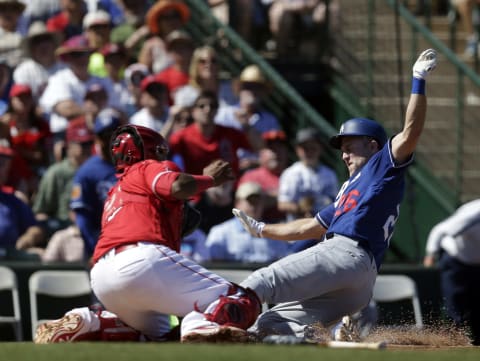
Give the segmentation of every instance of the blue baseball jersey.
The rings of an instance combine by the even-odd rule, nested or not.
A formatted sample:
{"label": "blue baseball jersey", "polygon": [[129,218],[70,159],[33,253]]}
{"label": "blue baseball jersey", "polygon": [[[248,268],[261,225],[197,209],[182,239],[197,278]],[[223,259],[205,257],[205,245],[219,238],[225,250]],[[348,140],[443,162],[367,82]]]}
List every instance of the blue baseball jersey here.
{"label": "blue baseball jersey", "polygon": [[12,193],[5,192],[0,188],[0,247],[10,247],[14,248],[19,237],[26,232],[28,228],[37,224],[35,218],[34,214],[30,207]]}
{"label": "blue baseball jersey", "polygon": [[77,171],[74,177],[72,189],[70,208],[76,212],[76,222],[84,239],[86,247],[86,251],[88,255],[92,254],[98,239],[101,228],[101,219],[105,200],[111,187],[117,183],[117,179],[114,166],[109,162],[96,155],[89,158]]}
{"label": "blue baseball jersey", "polygon": [[373,254],[378,269],[379,269],[393,233],[394,227],[399,215],[400,205],[404,195],[405,183],[405,173],[408,165],[412,162],[413,156],[406,162],[400,165],[395,164],[391,151],[391,142],[389,141],[382,149],[371,157],[366,164],[346,181],[341,188],[334,202],[316,214],[317,221],[327,229],[327,233],[336,233],[358,241]]}

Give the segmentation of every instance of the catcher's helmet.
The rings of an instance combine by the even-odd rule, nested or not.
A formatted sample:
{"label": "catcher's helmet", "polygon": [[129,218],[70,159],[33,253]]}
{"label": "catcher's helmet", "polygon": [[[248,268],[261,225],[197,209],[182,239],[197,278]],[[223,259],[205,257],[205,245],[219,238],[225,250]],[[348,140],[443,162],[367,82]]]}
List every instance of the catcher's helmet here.
{"label": "catcher's helmet", "polygon": [[329,143],[334,148],[340,149],[341,145],[341,138],[344,136],[365,136],[370,137],[374,139],[378,142],[380,148],[383,147],[387,140],[387,136],[385,130],[381,125],[374,121],[369,119],[363,118],[353,118],[348,120],[341,125],[340,130],[338,134],[330,138]]}
{"label": "catcher's helmet", "polygon": [[157,132],[149,128],[136,125],[124,125],[116,129],[111,138],[110,147],[116,170],[120,174],[126,167],[138,162],[146,159],[165,160],[168,150],[168,145],[164,138]]}

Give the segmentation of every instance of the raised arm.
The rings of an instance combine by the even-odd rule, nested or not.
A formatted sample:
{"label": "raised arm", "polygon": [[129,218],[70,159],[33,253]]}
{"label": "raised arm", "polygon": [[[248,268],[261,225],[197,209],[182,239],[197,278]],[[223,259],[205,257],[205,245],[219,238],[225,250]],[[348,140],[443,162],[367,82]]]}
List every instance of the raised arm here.
{"label": "raised arm", "polygon": [[408,160],[414,151],[424,127],[426,115],[426,110],[427,102],[425,94],[425,77],[436,67],[437,61],[437,55],[434,49],[428,49],[421,53],[413,67],[412,91],[407,108],[404,126],[403,130],[392,139],[392,154],[397,164],[401,164]]}

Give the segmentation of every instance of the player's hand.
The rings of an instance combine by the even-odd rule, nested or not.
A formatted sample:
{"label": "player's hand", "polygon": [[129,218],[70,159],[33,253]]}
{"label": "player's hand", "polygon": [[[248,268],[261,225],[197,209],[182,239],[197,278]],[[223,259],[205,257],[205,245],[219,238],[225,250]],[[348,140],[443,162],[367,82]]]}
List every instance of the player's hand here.
{"label": "player's hand", "polygon": [[262,237],[262,232],[265,225],[265,223],[257,221],[251,217],[247,216],[244,212],[238,209],[234,208],[233,207],[232,212],[240,221],[243,226],[249,233],[255,237]]}
{"label": "player's hand", "polygon": [[423,265],[428,268],[431,267],[433,267],[435,263],[435,256],[433,255],[426,255],[424,258]]}
{"label": "player's hand", "polygon": [[413,77],[420,79],[424,79],[428,74],[434,70],[437,64],[437,52],[433,49],[427,49],[421,53],[419,57],[415,63],[413,67]]}
{"label": "player's hand", "polygon": [[236,179],[232,169],[230,163],[219,159],[214,161],[204,168],[203,175],[209,176],[214,179],[214,185],[217,186],[222,184],[228,181]]}

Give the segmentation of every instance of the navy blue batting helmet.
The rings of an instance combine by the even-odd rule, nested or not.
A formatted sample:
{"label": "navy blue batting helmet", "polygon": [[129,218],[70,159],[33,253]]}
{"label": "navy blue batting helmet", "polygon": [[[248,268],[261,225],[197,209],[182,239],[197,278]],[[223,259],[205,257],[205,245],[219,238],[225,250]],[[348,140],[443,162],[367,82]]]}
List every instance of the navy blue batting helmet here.
{"label": "navy blue batting helmet", "polygon": [[340,128],[339,134],[336,135],[330,138],[329,143],[334,148],[340,149],[341,145],[341,138],[344,136],[365,136],[370,137],[376,140],[379,144],[380,148],[383,147],[387,140],[387,135],[384,129],[381,125],[374,121],[369,119],[363,118],[352,118],[343,123]]}

